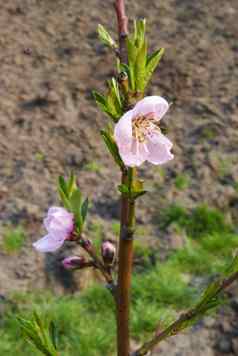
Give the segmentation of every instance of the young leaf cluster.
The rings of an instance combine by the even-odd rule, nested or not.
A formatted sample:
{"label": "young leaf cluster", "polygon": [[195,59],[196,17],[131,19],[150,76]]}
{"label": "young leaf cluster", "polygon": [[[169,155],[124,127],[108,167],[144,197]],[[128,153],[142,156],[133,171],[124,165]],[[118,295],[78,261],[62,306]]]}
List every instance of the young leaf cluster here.
{"label": "young leaf cluster", "polygon": [[20,325],[23,334],[29,343],[33,345],[46,356],[58,356],[57,347],[57,338],[56,329],[54,323],[48,321],[42,317],[35,311],[33,314],[32,320],[28,320],[23,318],[18,317],[18,321]]}
{"label": "young leaf cluster", "polygon": [[93,95],[95,100],[101,111],[105,113],[116,123],[120,118],[123,114],[123,110],[124,104],[123,99],[120,94],[119,86],[117,81],[114,77],[112,79],[108,81],[108,93],[105,95],[103,95],[97,92],[98,91],[93,91]]}
{"label": "young leaf cluster", "polygon": [[148,53],[148,46],[146,38],[146,22],[143,18],[143,20],[134,21],[134,33],[127,38],[128,64],[121,63],[120,68],[121,71],[125,71],[127,73],[129,80],[129,88],[132,93],[141,93],[143,94],[151,78],[153,73],[158,65],[165,49],[161,48],[150,55]]}
{"label": "young leaf cluster", "polygon": [[66,180],[61,176],[59,177],[58,184],[58,190],[61,200],[63,204],[66,209],[74,214],[75,227],[77,232],[81,233],[85,222],[88,210],[88,204],[89,202],[87,197],[84,201],[82,195],[82,194],[76,183],[76,178],[74,174],[71,174],[70,179]]}

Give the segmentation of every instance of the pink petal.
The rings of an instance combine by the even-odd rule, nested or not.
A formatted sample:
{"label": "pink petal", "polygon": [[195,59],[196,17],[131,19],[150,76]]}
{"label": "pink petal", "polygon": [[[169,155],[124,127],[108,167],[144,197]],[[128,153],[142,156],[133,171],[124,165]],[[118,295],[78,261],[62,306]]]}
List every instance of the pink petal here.
{"label": "pink petal", "polygon": [[148,140],[146,144],[149,151],[148,155],[147,160],[153,164],[163,164],[173,159],[175,157],[174,156],[170,151],[173,145],[171,141],[164,136],[163,134],[159,133],[153,133],[152,135],[147,137]]}
{"label": "pink petal", "polygon": [[131,111],[126,112],[118,122],[115,126],[114,132],[114,136],[118,147],[125,145],[131,144],[132,138],[132,126],[133,110],[129,110]]}
{"label": "pink petal", "polygon": [[44,220],[44,225],[45,227],[49,233],[57,233],[55,232],[63,233],[67,234],[71,232],[73,228],[73,214],[68,212],[66,209],[59,207],[51,207],[48,212],[47,216]]}
{"label": "pink petal", "polygon": [[66,238],[64,237],[66,236],[58,235],[57,237],[53,235],[49,234],[32,244],[37,251],[42,252],[53,252],[58,249],[63,245]]}
{"label": "pink petal", "polygon": [[135,139],[133,139],[132,144],[127,146],[119,147],[119,152],[122,159],[126,166],[135,167],[135,166],[139,166],[146,160],[149,153],[146,146],[142,143],[140,143]]}
{"label": "pink petal", "polygon": [[169,108],[169,105],[167,101],[163,98],[159,96],[148,96],[143,99],[137,103],[133,110],[133,116],[144,115],[146,115],[150,113],[155,113],[155,116],[159,119],[161,119],[165,114]]}

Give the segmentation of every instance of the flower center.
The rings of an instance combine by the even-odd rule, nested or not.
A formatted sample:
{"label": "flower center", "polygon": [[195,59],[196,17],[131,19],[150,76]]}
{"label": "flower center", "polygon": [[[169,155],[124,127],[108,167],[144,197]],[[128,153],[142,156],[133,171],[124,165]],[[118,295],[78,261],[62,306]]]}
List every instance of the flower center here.
{"label": "flower center", "polygon": [[154,114],[152,113],[145,116],[141,115],[135,116],[132,120],[132,134],[135,139],[141,143],[145,142],[146,141],[146,137],[152,133],[154,131],[159,131],[160,133],[159,123],[155,118]]}

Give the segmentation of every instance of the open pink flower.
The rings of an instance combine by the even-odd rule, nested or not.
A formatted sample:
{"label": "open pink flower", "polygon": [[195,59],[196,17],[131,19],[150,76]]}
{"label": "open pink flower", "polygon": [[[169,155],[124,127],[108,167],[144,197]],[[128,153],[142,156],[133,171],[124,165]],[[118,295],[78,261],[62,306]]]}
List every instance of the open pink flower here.
{"label": "open pink flower", "polygon": [[171,141],[162,134],[159,125],[160,119],[164,116],[170,106],[164,98],[157,96],[149,96],[138,102],[133,109],[125,113],[115,126],[114,136],[119,150],[120,155],[125,165],[133,167],[141,165],[146,160],[154,164],[163,164],[170,160],[174,157],[170,151],[173,145]]}
{"label": "open pink flower", "polygon": [[73,214],[69,212],[63,208],[59,207],[51,207],[48,212],[47,216],[44,220],[44,225],[48,233],[48,234],[33,244],[36,249],[41,252],[52,252],[56,250],[62,246],[64,242],[70,235],[73,230],[74,224],[73,218]]}

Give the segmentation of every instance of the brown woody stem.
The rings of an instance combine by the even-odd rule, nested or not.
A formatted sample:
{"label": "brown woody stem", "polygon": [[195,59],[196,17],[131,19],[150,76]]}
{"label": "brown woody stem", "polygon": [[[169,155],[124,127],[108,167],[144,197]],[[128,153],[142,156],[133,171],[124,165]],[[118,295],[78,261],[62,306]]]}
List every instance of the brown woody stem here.
{"label": "brown woody stem", "polygon": [[[130,199],[122,194],[121,201],[121,224],[119,248],[119,267],[118,274],[117,297],[117,352],[118,356],[129,356],[130,350],[129,316],[130,308],[130,294],[131,280],[133,257],[133,239],[135,220],[135,201]],[[126,184],[130,187],[133,183],[135,172],[135,168],[130,168],[122,174],[122,184]]]}

